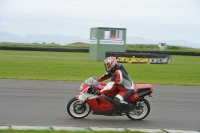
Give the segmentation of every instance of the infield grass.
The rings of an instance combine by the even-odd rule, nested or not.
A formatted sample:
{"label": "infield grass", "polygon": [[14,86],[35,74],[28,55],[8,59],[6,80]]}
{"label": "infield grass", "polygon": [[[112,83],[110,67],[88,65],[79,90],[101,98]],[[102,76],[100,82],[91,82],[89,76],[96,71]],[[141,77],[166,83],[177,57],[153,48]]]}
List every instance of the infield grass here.
{"label": "infield grass", "polygon": [[[0,50],[0,78],[5,79],[19,79],[42,80],[53,80],[76,81],[82,81],[86,79],[91,76],[101,76],[105,73],[104,66],[102,61],[94,61],[88,60],[89,53],[80,53],[58,52],[49,52],[27,51],[8,51]],[[200,86],[200,56],[176,56],[172,55],[172,64],[124,64],[131,77],[135,83],[144,83],[159,84],[182,85],[191,85]]]}

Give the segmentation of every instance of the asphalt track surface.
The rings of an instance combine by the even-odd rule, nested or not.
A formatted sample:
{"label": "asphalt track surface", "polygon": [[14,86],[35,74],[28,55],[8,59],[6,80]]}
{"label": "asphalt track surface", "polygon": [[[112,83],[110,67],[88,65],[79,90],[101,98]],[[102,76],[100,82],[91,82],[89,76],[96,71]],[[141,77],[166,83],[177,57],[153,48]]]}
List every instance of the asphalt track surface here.
{"label": "asphalt track surface", "polygon": [[93,115],[91,114],[87,117],[83,119],[73,119],[67,114],[66,107],[69,100],[79,93],[78,89],[81,83],[79,82],[51,81],[22,80],[14,80],[0,79],[0,125],[14,125],[21,126],[25,125],[32,126],[57,126],[100,127],[114,127],[131,128],[170,129],[193,130],[200,130],[200,86],[184,86],[162,85],[153,85],[154,89],[154,100],[148,97],[146,98],[150,103],[151,107],[151,111],[149,115],[144,120],[140,121],[133,121],[125,116],[117,116],[119,117]]}

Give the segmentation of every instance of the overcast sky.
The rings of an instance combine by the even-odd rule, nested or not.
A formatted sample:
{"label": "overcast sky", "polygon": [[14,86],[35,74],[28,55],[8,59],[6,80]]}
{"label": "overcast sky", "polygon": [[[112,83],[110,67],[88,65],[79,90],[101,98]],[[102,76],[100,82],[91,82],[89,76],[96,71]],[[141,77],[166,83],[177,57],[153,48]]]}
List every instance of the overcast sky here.
{"label": "overcast sky", "polygon": [[68,36],[79,36],[85,38],[89,38],[89,29],[93,27],[110,27],[127,28],[127,36],[138,36],[153,40],[167,40],[180,39],[200,44],[200,0],[0,0],[0,31],[6,31],[19,36],[46,34],[50,35],[57,34]]}

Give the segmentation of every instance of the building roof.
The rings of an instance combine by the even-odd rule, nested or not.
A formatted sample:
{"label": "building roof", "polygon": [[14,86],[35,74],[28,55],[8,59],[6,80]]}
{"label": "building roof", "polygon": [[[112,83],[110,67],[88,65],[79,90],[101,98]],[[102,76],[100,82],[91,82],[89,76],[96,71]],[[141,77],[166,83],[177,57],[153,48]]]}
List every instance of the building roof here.
{"label": "building roof", "polygon": [[126,30],[126,28],[119,28],[107,27],[94,27],[90,29],[92,29],[96,28],[97,29],[109,29],[122,30]]}

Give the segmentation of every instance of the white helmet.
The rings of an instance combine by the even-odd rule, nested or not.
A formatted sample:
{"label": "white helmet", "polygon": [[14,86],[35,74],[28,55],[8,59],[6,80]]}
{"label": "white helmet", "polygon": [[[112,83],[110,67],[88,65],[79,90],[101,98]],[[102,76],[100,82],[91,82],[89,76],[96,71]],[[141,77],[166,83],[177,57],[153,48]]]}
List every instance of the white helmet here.
{"label": "white helmet", "polygon": [[104,61],[104,65],[107,72],[110,72],[112,69],[113,68],[117,65],[117,62],[116,57],[114,57],[110,56],[112,57],[107,57]]}

